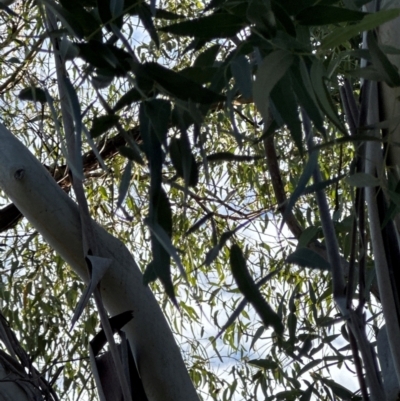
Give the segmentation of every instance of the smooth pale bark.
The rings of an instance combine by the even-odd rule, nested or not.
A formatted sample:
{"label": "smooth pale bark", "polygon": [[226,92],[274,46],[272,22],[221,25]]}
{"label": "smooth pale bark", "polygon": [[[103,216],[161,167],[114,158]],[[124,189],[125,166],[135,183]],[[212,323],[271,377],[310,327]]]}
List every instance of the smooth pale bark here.
{"label": "smooth pale bark", "polygon": [[[400,333],[393,294],[391,290],[391,285],[381,233],[374,189],[366,187],[366,197],[368,206],[372,244],[379,287],[386,324],[385,333],[388,340],[384,343],[380,342],[378,350],[381,362],[387,357],[386,363],[390,366],[392,370],[381,368],[388,401],[397,400],[397,394],[400,388],[400,354],[399,341]],[[379,83],[379,92],[371,100],[375,110],[370,109],[368,115],[368,124],[375,124],[379,119],[391,121],[388,131],[388,151],[386,163],[396,178],[400,180],[400,121],[396,121],[400,115],[400,89],[390,87],[384,83]],[[400,17],[381,25],[378,31],[379,42],[384,45],[392,46],[400,50]],[[385,163],[380,156],[380,150],[376,143],[367,143],[367,153],[366,160],[367,168],[366,172],[373,173],[382,169]],[[400,8],[400,0],[381,0],[379,9],[394,8]],[[391,62],[398,68],[400,67],[400,55],[387,55]],[[398,231],[400,227],[400,220],[397,216],[395,221]],[[383,112],[383,116],[378,116],[378,109]]]}
{"label": "smooth pale bark", "polygon": [[[105,306],[112,316],[128,310],[133,310],[134,318],[124,329],[130,342],[143,383],[149,401],[199,401],[170,329],[150,289],[142,284],[142,275],[132,256],[123,243],[96,225],[100,256],[110,258],[114,261],[111,267],[101,282],[101,292]],[[63,191],[56,183],[47,171],[21,142],[0,123],[0,186],[23,214],[45,239],[77,273],[86,283],[88,278],[83,253],[82,239],[78,207]]]}
{"label": "smooth pale bark", "polygon": [[[389,163],[395,172],[398,179],[400,179],[400,121],[394,121],[395,117],[400,117],[400,100],[399,102],[400,91],[400,87],[392,88],[384,83],[380,83],[381,97],[382,98],[384,119],[392,120],[388,131],[389,133],[389,155],[388,153]],[[386,23],[379,27],[379,39],[382,44],[394,47],[400,50],[400,18],[397,18]],[[400,8],[400,0],[381,0],[381,9],[385,9],[387,5],[390,8]],[[387,54],[390,61],[400,70],[400,54]]]}

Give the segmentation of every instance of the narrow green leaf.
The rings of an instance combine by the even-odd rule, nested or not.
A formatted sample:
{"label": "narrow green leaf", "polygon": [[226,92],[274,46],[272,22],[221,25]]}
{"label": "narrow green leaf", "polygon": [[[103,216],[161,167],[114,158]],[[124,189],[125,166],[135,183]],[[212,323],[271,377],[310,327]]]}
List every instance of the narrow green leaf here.
{"label": "narrow green leaf", "polygon": [[310,226],[305,229],[304,229],[299,238],[297,247],[300,248],[307,247],[310,242],[316,239],[318,235],[321,231],[321,227],[312,226]]}

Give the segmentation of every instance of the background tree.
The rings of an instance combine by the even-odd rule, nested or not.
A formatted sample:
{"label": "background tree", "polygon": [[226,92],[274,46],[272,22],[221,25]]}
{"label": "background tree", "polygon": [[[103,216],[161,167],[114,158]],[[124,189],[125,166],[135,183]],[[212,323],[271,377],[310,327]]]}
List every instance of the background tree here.
{"label": "background tree", "polygon": [[[2,2],[1,71],[2,119],[0,150],[0,186],[15,205],[5,201],[0,216],[2,235],[2,313],[11,326],[4,324],[2,339],[10,357],[26,368],[15,373],[48,398],[96,398],[89,362],[90,341],[98,331],[99,315],[108,331],[101,298],[95,294],[96,306],[81,296],[99,280],[104,303],[110,315],[133,310],[133,317],[125,328],[147,399],[196,400],[194,388],[202,399],[375,399],[396,399],[399,386],[398,374],[382,381],[375,354],[375,337],[385,319],[390,355],[381,365],[400,373],[397,351],[399,306],[395,264],[399,254],[395,222],[399,207],[397,177],[386,152],[396,153],[395,94],[378,110],[380,87],[396,88],[400,82],[398,71],[390,62],[398,52],[397,42],[385,42],[385,23],[399,16],[398,9],[382,10],[366,1],[212,1],[206,5],[191,2],[85,1]],[[358,377],[360,390],[354,393],[331,378],[332,367],[344,367]],[[89,220],[89,212],[93,219],[127,246],[144,276],[120,243]],[[148,288],[156,295],[170,326],[169,330]],[[170,333],[171,328],[181,349],[189,377]],[[88,288],[79,281],[76,273],[89,283]],[[40,163],[26,153],[27,146]],[[3,362],[6,373],[12,368]],[[139,385],[133,385],[136,398]]]}

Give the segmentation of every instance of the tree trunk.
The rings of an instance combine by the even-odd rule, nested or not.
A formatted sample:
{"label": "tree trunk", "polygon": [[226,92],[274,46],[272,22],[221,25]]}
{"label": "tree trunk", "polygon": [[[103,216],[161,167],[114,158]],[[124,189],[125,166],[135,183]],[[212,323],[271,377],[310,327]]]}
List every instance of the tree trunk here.
{"label": "tree trunk", "polygon": [[[150,289],[142,284],[142,275],[131,254],[121,242],[96,224],[96,232],[99,243],[100,256],[112,259],[113,264],[101,282],[101,292],[105,306],[112,316],[128,310],[133,310],[134,317],[124,329],[131,346],[147,397],[151,401],[197,401],[198,398],[170,329]],[[81,228],[77,206],[61,189],[46,170],[22,143],[0,123],[0,186],[23,214],[53,248],[64,258],[83,280],[87,282],[88,278],[83,252]]]}

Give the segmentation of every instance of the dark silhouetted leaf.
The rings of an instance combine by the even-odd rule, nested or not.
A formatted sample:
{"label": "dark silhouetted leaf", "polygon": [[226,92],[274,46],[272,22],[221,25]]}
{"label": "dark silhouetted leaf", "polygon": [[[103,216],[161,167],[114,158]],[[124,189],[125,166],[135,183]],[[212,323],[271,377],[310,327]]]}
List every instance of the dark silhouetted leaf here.
{"label": "dark silhouetted leaf", "polygon": [[132,162],[130,161],[129,160],[125,167],[124,171],[122,175],[121,182],[119,188],[118,199],[117,204],[117,208],[119,208],[127,195],[130,184],[130,182],[132,175]]}
{"label": "dark silhouetted leaf", "polygon": [[241,162],[248,162],[256,160],[264,159],[266,157],[264,156],[258,156],[236,155],[232,153],[228,152],[218,152],[206,156],[207,161],[212,162],[232,161]]}
{"label": "dark silhouetted leaf", "polygon": [[45,92],[43,89],[36,87],[28,87],[23,89],[22,89],[18,95],[18,98],[22,100],[30,101],[39,102],[43,104],[47,102],[47,100]]}
{"label": "dark silhouetted leaf", "polygon": [[324,259],[324,258],[314,251],[310,249],[306,248],[300,248],[296,250],[291,254],[287,257],[286,262],[291,264],[295,264],[302,267],[306,267],[318,269],[323,270],[330,270],[331,268],[329,262]]}
{"label": "dark silhouetted leaf", "polygon": [[90,130],[90,134],[92,138],[98,137],[99,136],[115,126],[116,124],[119,120],[119,116],[117,115],[105,115],[103,116],[97,117],[93,119],[92,123],[92,127]]}
{"label": "dark silhouetted leaf", "polygon": [[148,285],[151,282],[153,282],[157,280],[157,273],[154,266],[154,261],[151,261],[146,267],[144,272],[143,275],[143,283],[144,285]]}
{"label": "dark silhouetted leaf", "polygon": [[252,72],[250,64],[245,56],[240,55],[232,60],[231,64],[231,68],[232,74],[235,79],[237,86],[239,90],[246,99],[252,98]]}
{"label": "dark silhouetted leaf", "polygon": [[142,96],[139,91],[135,88],[132,88],[122,96],[115,105],[113,109],[113,111],[117,111],[127,106],[130,106],[132,103],[140,101],[142,98]]}
{"label": "dark silhouetted leaf", "polygon": [[173,20],[186,18],[184,17],[186,16],[162,9],[160,9],[156,8],[155,18],[158,18],[168,20]]}
{"label": "dark silhouetted leaf", "polygon": [[42,3],[48,7],[59,19],[67,29],[68,29],[72,36],[76,37],[79,39],[83,39],[84,35],[83,29],[80,24],[72,13],[63,7],[51,0],[42,0]]}
{"label": "dark silhouetted leaf", "polygon": [[326,73],[325,73],[323,65],[320,60],[315,59],[313,62],[310,73],[312,85],[320,106],[327,116],[335,125],[341,132],[347,135],[347,131],[343,124],[340,120],[335,107],[325,85],[324,81]]}
{"label": "dark silhouetted leaf", "polygon": [[275,106],[288,128],[293,139],[301,154],[303,154],[302,135],[302,125],[299,117],[298,104],[293,92],[291,80],[289,75],[284,75],[277,83],[271,92],[271,98],[273,101]]}
{"label": "dark silhouetted leaf", "polygon": [[303,59],[299,59],[299,62],[291,68],[291,81],[293,89],[297,97],[300,104],[306,111],[308,115],[318,130],[325,135],[325,128],[323,124],[323,119],[322,114],[319,108],[318,103],[313,90],[308,72]]}
{"label": "dark silhouetted leaf", "polygon": [[158,48],[159,48],[160,44],[158,35],[154,25],[152,12],[151,11],[150,7],[144,2],[139,2],[138,6],[136,7],[138,15],[143,25]]}
{"label": "dark silhouetted leaf", "polygon": [[79,43],[75,44],[79,49],[79,56],[90,65],[97,68],[106,70],[119,76],[124,74],[132,68],[127,61],[132,57],[125,51],[113,45],[102,43],[95,40],[91,40],[86,43]]}
{"label": "dark silhouetted leaf", "polygon": [[264,326],[260,326],[257,330],[253,337],[253,338],[250,345],[250,349],[253,348],[253,347],[256,342],[261,336],[264,332],[265,331],[265,327]]}
{"label": "dark silhouetted leaf", "polygon": [[208,16],[181,22],[164,27],[159,30],[181,36],[189,36],[206,39],[223,38],[231,37],[237,34],[241,29],[245,28],[244,19],[235,15],[224,13],[219,13]]}
{"label": "dark silhouetted leaf", "polygon": [[252,359],[254,360],[249,360],[247,363],[257,367],[262,368],[268,370],[273,370],[278,368],[279,367],[278,363],[270,359]]}
{"label": "dark silhouetted leaf", "polygon": [[186,235],[188,235],[194,232],[203,225],[206,221],[210,219],[214,214],[215,213],[211,212],[209,213],[199,220],[189,228],[185,234]]}
{"label": "dark silhouetted leaf", "polygon": [[271,9],[271,2],[266,2],[262,0],[249,0],[246,14],[248,21],[255,25],[255,29],[263,34],[267,37],[271,37],[275,36],[276,32],[276,20],[274,14]]}
{"label": "dark silhouetted leaf", "polygon": [[318,164],[318,151],[313,151],[310,155],[306,165],[299,179],[297,186],[288,201],[284,212],[282,218],[282,222],[281,227],[282,227],[288,216],[291,212],[295,204],[299,197],[303,195],[305,188],[314,171]]}
{"label": "dark silhouetted leaf", "polygon": [[283,334],[284,327],[280,318],[276,312],[275,313],[263,297],[253,280],[247,269],[245,260],[239,245],[233,244],[230,250],[230,262],[232,274],[239,289],[244,296],[251,304],[261,318],[266,327],[272,326],[279,336]]}
{"label": "dark silhouetted leaf", "polygon": [[296,15],[296,20],[301,24],[310,26],[314,25],[319,26],[330,24],[334,24],[342,22],[350,22],[358,21],[364,18],[368,14],[361,12],[357,11],[348,9],[341,7],[337,7],[317,4],[311,7],[304,9],[300,13]]}
{"label": "dark silhouetted leaf", "polygon": [[265,122],[268,121],[269,113],[269,97],[272,90],[278,81],[282,78],[293,62],[293,55],[285,50],[278,50],[271,53],[266,57],[264,59],[258,68],[255,81],[253,85],[253,91],[254,101]]}
{"label": "dark silhouetted leaf", "polygon": [[90,13],[85,9],[81,1],[77,0],[60,0],[60,3],[65,10],[71,14],[80,26],[83,32],[86,37],[92,34],[97,30],[100,29],[100,24],[98,20]]}
{"label": "dark silhouetted leaf", "polygon": [[308,363],[304,366],[302,367],[298,373],[297,377],[299,377],[304,373],[318,365],[322,362],[322,359],[316,359],[318,360],[314,360]]}
{"label": "dark silhouetted leaf", "polygon": [[[181,138],[172,138],[170,143],[169,150],[170,155],[172,163],[177,173],[180,177],[185,179],[185,168],[187,171],[187,186],[196,186],[198,181],[198,167],[195,160],[190,148],[191,147],[185,146],[185,141]],[[189,155],[189,159],[185,166],[185,160]]]}
{"label": "dark silhouetted leaf", "polygon": [[176,249],[173,245],[169,235],[167,233],[160,225],[156,223],[154,224],[150,223],[149,219],[145,218],[145,224],[147,224],[159,242],[168,253],[170,257],[172,257],[179,269],[183,277],[186,278],[186,273]]}
{"label": "dark silhouetted leaf", "polygon": [[399,73],[397,69],[389,60],[382,50],[380,49],[372,31],[367,32],[367,42],[370,52],[373,65],[386,83],[388,86],[393,87],[400,86],[400,77]]}
{"label": "dark silhouetted leaf", "polygon": [[137,150],[127,146],[122,146],[118,148],[118,150],[121,155],[126,157],[130,160],[134,161],[139,164],[144,166],[144,162],[140,154]]}
{"label": "dark silhouetted leaf", "polygon": [[170,125],[171,111],[171,104],[169,101],[162,99],[152,99],[154,100],[144,102],[145,112],[148,118],[151,127],[154,131],[158,138],[161,144],[165,144],[166,140],[166,136]]}
{"label": "dark silhouetted leaf", "polygon": [[209,67],[213,65],[217,55],[221,47],[221,45],[217,44],[215,44],[202,52],[196,59],[193,65],[196,67]]}
{"label": "dark silhouetted leaf", "polygon": [[205,264],[208,266],[215,260],[218,255],[219,252],[225,244],[228,239],[236,232],[234,231],[227,231],[222,234],[219,243],[212,248],[212,249],[207,252],[205,260]]}
{"label": "dark silhouetted leaf", "polygon": [[303,392],[302,396],[300,397],[299,401],[309,401],[311,400],[311,396],[313,391],[314,383],[312,383],[307,389],[307,390]]}
{"label": "dark silhouetted leaf", "polygon": [[180,71],[180,75],[181,74],[187,78],[200,84],[210,83],[218,70],[218,68],[214,67],[187,67]]}
{"label": "dark silhouetted leaf", "polygon": [[144,64],[135,71],[137,74],[146,76],[146,77],[154,80],[166,94],[171,95],[183,100],[191,100],[196,103],[208,104],[224,100],[225,97],[214,92],[187,78],[181,74],[173,71],[154,62],[150,62]]}
{"label": "dark silhouetted leaf", "polygon": [[344,27],[341,26],[335,29],[329,34],[324,37],[321,42],[321,49],[323,50],[330,49],[336,47],[355,36],[364,31],[368,31],[377,27],[399,16],[400,16],[400,9],[391,9],[387,10],[383,10],[375,12],[376,13],[366,15],[359,23],[351,25]]}
{"label": "dark silhouetted leaf", "polygon": [[327,386],[332,390],[333,394],[340,398],[344,400],[347,400],[352,399],[353,395],[353,392],[352,392],[346,388],[332,380],[324,378],[319,376],[320,380]]}
{"label": "dark silhouetted leaf", "polygon": [[376,177],[370,174],[366,173],[363,173],[359,172],[361,173],[356,173],[350,176],[345,178],[345,180],[349,185],[361,188],[364,187],[375,187],[380,185],[380,180]]}

